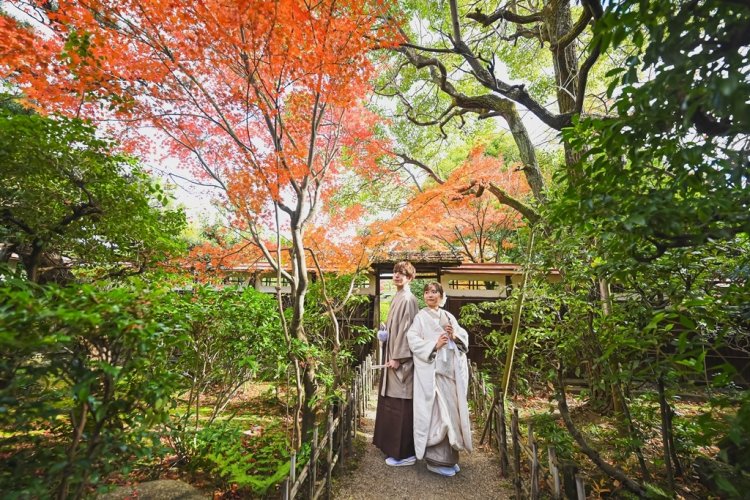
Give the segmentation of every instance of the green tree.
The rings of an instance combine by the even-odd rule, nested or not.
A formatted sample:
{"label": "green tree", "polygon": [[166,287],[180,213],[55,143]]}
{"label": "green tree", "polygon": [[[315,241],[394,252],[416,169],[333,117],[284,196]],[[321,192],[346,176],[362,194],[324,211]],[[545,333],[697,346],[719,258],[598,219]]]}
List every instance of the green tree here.
{"label": "green tree", "polygon": [[115,143],[98,137],[95,128],[79,120],[62,118],[49,118],[0,108],[0,239],[4,244],[0,251],[0,262],[9,260],[11,253],[18,253],[29,280],[37,282],[70,279],[66,272],[73,266],[102,266],[109,275],[140,272],[148,266],[180,250],[182,245],[177,237],[185,225],[185,217],[181,210],[166,208],[170,199],[131,156],[112,152],[118,147]]}
{"label": "green tree", "polygon": [[750,69],[746,61],[750,43],[750,6],[739,2],[697,1],[666,2],[625,0],[612,4],[596,27],[596,42],[603,47],[627,45],[635,48],[625,66],[609,72],[609,95],[614,97],[616,114],[609,117],[586,117],[565,132],[566,138],[586,156],[572,170],[560,208],[568,219],[587,220],[587,228],[612,255],[628,254],[640,260],[653,260],[673,248],[700,246],[714,240],[731,240],[735,235],[750,232],[750,156],[748,146],[750,131]]}

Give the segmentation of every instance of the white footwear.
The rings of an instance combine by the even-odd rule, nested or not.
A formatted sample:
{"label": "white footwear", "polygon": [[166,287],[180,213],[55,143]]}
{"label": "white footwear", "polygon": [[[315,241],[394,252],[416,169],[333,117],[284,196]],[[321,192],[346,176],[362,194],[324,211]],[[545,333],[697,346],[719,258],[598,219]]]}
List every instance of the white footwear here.
{"label": "white footwear", "polygon": [[458,464],[454,464],[453,468],[457,474],[461,470]]}
{"label": "white footwear", "polygon": [[392,457],[388,457],[385,461],[387,465],[396,467],[401,466],[408,466],[416,464],[416,456],[412,456],[400,460]]}
{"label": "white footwear", "polygon": [[427,469],[432,472],[441,475],[445,477],[450,477],[455,476],[456,472],[455,467],[433,466],[427,464]]}

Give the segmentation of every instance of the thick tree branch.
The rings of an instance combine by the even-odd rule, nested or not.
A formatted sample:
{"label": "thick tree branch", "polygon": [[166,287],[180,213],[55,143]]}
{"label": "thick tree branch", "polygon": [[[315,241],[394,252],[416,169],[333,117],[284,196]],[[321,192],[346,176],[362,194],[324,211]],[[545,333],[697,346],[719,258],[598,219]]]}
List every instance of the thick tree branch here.
{"label": "thick tree branch", "polygon": [[552,51],[562,50],[575,40],[585,29],[593,17],[591,11],[586,7],[581,14],[581,15],[576,23],[570,31],[561,37],[554,43],[550,47]]}
{"label": "thick tree branch", "polygon": [[629,477],[620,469],[606,462],[597,451],[590,447],[585,438],[575,426],[571,418],[566,399],[563,378],[562,367],[558,365],[556,384],[556,396],[561,416],[569,432],[581,449],[581,451],[589,457],[595,465],[611,477],[616,479],[622,483],[627,489],[641,497],[645,497],[646,491],[640,484]]}
{"label": "thick tree branch", "polygon": [[[579,114],[582,113],[589,72],[598,59],[601,53],[601,42],[597,40],[589,55],[581,65],[578,74],[578,84],[575,102],[575,112]],[[603,14],[603,9],[599,0],[582,0],[584,7],[584,14],[588,12],[595,22],[599,20]],[[571,32],[575,32],[579,27],[582,31],[588,23],[588,18],[584,26],[579,26],[585,15],[583,15]],[[560,44],[567,36],[557,42]],[[576,37],[581,34],[577,32]]]}
{"label": "thick tree branch", "polygon": [[4,208],[2,214],[2,220],[12,224],[16,226],[29,235],[34,235],[35,231],[27,224],[23,221],[14,217],[10,209],[8,208]]}
{"label": "thick tree branch", "polygon": [[493,183],[489,183],[486,188],[496,197],[499,202],[508,206],[514,209],[527,219],[530,224],[532,225],[539,221],[540,216],[532,207],[513,197],[505,190]]}
{"label": "thick tree branch", "polygon": [[544,19],[542,13],[535,13],[527,15],[520,15],[505,8],[499,8],[496,11],[489,15],[482,13],[480,9],[466,15],[466,17],[475,21],[485,26],[489,26],[497,21],[502,20],[518,24],[528,24],[536,22],[540,22]]}
{"label": "thick tree branch", "polygon": [[[484,87],[524,106],[537,116],[540,120],[555,130],[560,130],[572,124],[573,113],[553,114],[543,105],[534,100],[525,89],[524,85],[511,85],[498,79],[483,65],[481,60],[472,52],[468,45],[460,39],[454,40],[454,53],[461,55],[469,64],[475,77]],[[435,58],[429,58],[419,53],[413,48],[402,45],[395,50],[405,55],[414,66],[418,68],[428,67],[437,72],[440,88],[450,94],[446,89],[448,72],[442,62]],[[452,9],[452,18],[457,19],[458,13]]]}
{"label": "thick tree branch", "polygon": [[444,184],[445,180],[440,177],[432,168],[425,164],[407,155],[393,152],[394,155],[402,159],[404,163],[413,165],[421,169],[426,173],[434,180],[439,184]]}
{"label": "thick tree branch", "polygon": [[478,96],[468,96],[457,91],[453,85],[447,81],[447,72],[445,66],[435,58],[429,58],[417,53],[412,49],[401,47],[396,50],[405,55],[410,62],[417,68],[429,68],[432,82],[441,90],[451,97],[454,105],[466,110],[476,113],[483,117],[496,113],[504,118],[508,124],[521,156],[524,167],[524,172],[534,195],[538,201],[544,201],[544,182],[535,153],[534,147],[514,103],[510,100],[494,94],[486,94]]}
{"label": "thick tree branch", "polygon": [[522,28],[517,29],[513,34],[505,36],[500,37],[502,40],[516,43],[519,38],[535,39],[539,40],[542,44],[542,46],[544,41],[549,41],[549,37],[545,33],[541,24],[528,29]]}
{"label": "thick tree branch", "polygon": [[402,43],[402,46],[425,52],[451,54],[455,53],[453,49],[447,48],[435,48],[420,46],[415,44],[409,43]]}
{"label": "thick tree branch", "polygon": [[578,85],[575,103],[575,112],[579,114],[583,112],[583,107],[587,85],[588,76],[591,69],[598,59],[601,53],[601,43],[596,41],[596,44],[589,55],[579,69],[578,81]]}

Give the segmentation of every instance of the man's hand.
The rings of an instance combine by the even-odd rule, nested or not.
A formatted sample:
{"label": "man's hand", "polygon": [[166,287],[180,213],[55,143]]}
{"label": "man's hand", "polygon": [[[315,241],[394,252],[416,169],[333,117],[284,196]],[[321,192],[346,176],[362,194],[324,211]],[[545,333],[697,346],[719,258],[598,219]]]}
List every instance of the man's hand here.
{"label": "man's hand", "polygon": [[392,369],[397,370],[400,366],[400,362],[397,360],[389,360],[386,364],[387,367]]}

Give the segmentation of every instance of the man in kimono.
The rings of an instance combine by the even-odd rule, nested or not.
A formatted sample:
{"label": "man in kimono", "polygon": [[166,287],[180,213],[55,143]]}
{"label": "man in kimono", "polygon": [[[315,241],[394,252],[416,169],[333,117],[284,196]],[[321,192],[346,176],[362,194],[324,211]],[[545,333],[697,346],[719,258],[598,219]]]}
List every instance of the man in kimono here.
{"label": "man in kimono", "polygon": [[410,292],[409,284],[414,278],[416,273],[412,264],[408,262],[400,262],[394,265],[393,280],[397,290],[391,304],[386,323],[387,337],[383,344],[383,359],[385,366],[382,372],[373,439],[373,443],[387,455],[386,464],[393,466],[404,466],[413,465],[416,461],[413,436],[413,371],[414,367],[406,333],[419,309],[417,298]]}
{"label": "man in kimono", "polygon": [[427,306],[418,313],[407,333],[408,342],[413,353],[413,361],[415,366],[413,403],[415,454],[418,459],[425,459],[428,470],[443,476],[454,476],[459,470],[458,451],[472,451],[472,440],[467,399],[468,375],[468,364],[466,354],[468,350],[468,333],[457,324],[455,316],[441,308],[444,294],[441,284],[434,282],[425,286],[424,297]]}

